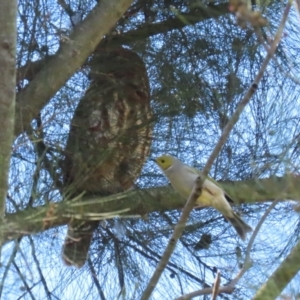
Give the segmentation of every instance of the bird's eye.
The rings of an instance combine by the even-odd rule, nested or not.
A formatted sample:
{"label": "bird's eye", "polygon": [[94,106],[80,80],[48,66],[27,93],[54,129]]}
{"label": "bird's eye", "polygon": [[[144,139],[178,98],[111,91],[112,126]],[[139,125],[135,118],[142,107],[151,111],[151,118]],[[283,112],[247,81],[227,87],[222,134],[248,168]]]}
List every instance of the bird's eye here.
{"label": "bird's eye", "polygon": [[160,161],[163,163],[165,163],[165,160],[163,159]]}

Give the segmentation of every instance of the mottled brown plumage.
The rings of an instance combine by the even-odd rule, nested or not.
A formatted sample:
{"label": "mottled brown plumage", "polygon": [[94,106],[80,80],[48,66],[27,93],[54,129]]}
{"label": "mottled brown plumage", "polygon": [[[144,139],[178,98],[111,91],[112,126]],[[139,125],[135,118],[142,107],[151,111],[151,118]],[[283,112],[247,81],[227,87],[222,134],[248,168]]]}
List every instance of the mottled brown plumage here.
{"label": "mottled brown plumage", "polygon": [[[92,83],[81,100],[75,112],[72,122],[66,149],[66,156],[63,169],[66,185],[72,197],[84,191],[88,194],[94,194],[107,195],[126,190],[132,186],[135,180],[139,175],[142,167],[148,155],[152,137],[152,133],[149,82],[144,63],[136,53],[127,49],[120,48],[112,50],[104,49],[98,49],[91,61],[90,79]],[[98,222],[76,221],[70,223],[63,250],[63,258],[66,264],[80,267],[84,264],[90,244],[93,232],[97,226]]]}

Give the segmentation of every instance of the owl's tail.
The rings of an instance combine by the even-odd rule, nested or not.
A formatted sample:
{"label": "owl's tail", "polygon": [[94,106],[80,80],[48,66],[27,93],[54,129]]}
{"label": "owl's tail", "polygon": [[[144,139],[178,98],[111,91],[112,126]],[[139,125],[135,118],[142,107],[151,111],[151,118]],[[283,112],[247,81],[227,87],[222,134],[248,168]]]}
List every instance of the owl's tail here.
{"label": "owl's tail", "polygon": [[98,227],[99,221],[92,221],[88,222],[84,221],[80,222],[76,221],[68,225],[68,229],[62,251],[62,258],[66,265],[70,266],[74,266],[80,269],[84,264],[87,258],[88,253],[89,249],[91,243],[94,230]]}
{"label": "owl's tail", "polygon": [[252,231],[252,228],[245,222],[234,212],[232,210],[233,215],[230,217],[226,216],[225,218],[229,221],[236,231],[240,237],[243,241],[246,239],[246,235],[247,233]]}

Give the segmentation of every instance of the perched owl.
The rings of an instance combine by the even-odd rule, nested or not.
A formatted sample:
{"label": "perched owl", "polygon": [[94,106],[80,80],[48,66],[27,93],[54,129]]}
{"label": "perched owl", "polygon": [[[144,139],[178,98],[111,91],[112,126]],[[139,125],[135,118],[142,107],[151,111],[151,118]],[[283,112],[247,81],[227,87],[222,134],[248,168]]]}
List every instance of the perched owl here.
{"label": "perched owl", "polygon": [[[96,50],[90,64],[90,86],[81,100],[74,114],[67,143],[63,167],[64,181],[70,195],[75,196],[84,191],[88,194],[95,194],[104,196],[129,189],[139,175],[149,152],[152,136],[152,132],[149,81],[144,63],[140,57],[133,51],[124,48],[110,49],[106,48]],[[68,231],[63,248],[62,256],[66,264],[81,267],[85,262],[94,230],[97,228],[99,221],[74,220],[68,226]]]}

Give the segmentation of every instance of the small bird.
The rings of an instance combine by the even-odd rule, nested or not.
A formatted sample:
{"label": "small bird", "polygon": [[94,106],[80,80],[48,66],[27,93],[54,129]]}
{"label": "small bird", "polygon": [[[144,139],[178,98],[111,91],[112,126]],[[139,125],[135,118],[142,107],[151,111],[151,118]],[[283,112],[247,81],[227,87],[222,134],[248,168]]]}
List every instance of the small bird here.
{"label": "small bird", "polygon": [[[252,228],[241,219],[232,209],[228,201],[233,202],[233,201],[224,191],[220,185],[208,176],[204,181],[201,195],[197,200],[196,204],[199,206],[211,206],[218,210],[231,224],[234,228],[242,240],[245,240],[247,233],[252,231]],[[170,180],[171,184],[175,190],[181,194],[184,198],[188,198],[194,186],[197,177],[201,176],[202,172],[185,164],[176,158],[170,155],[162,155],[154,160],[161,169],[166,177]]]}

